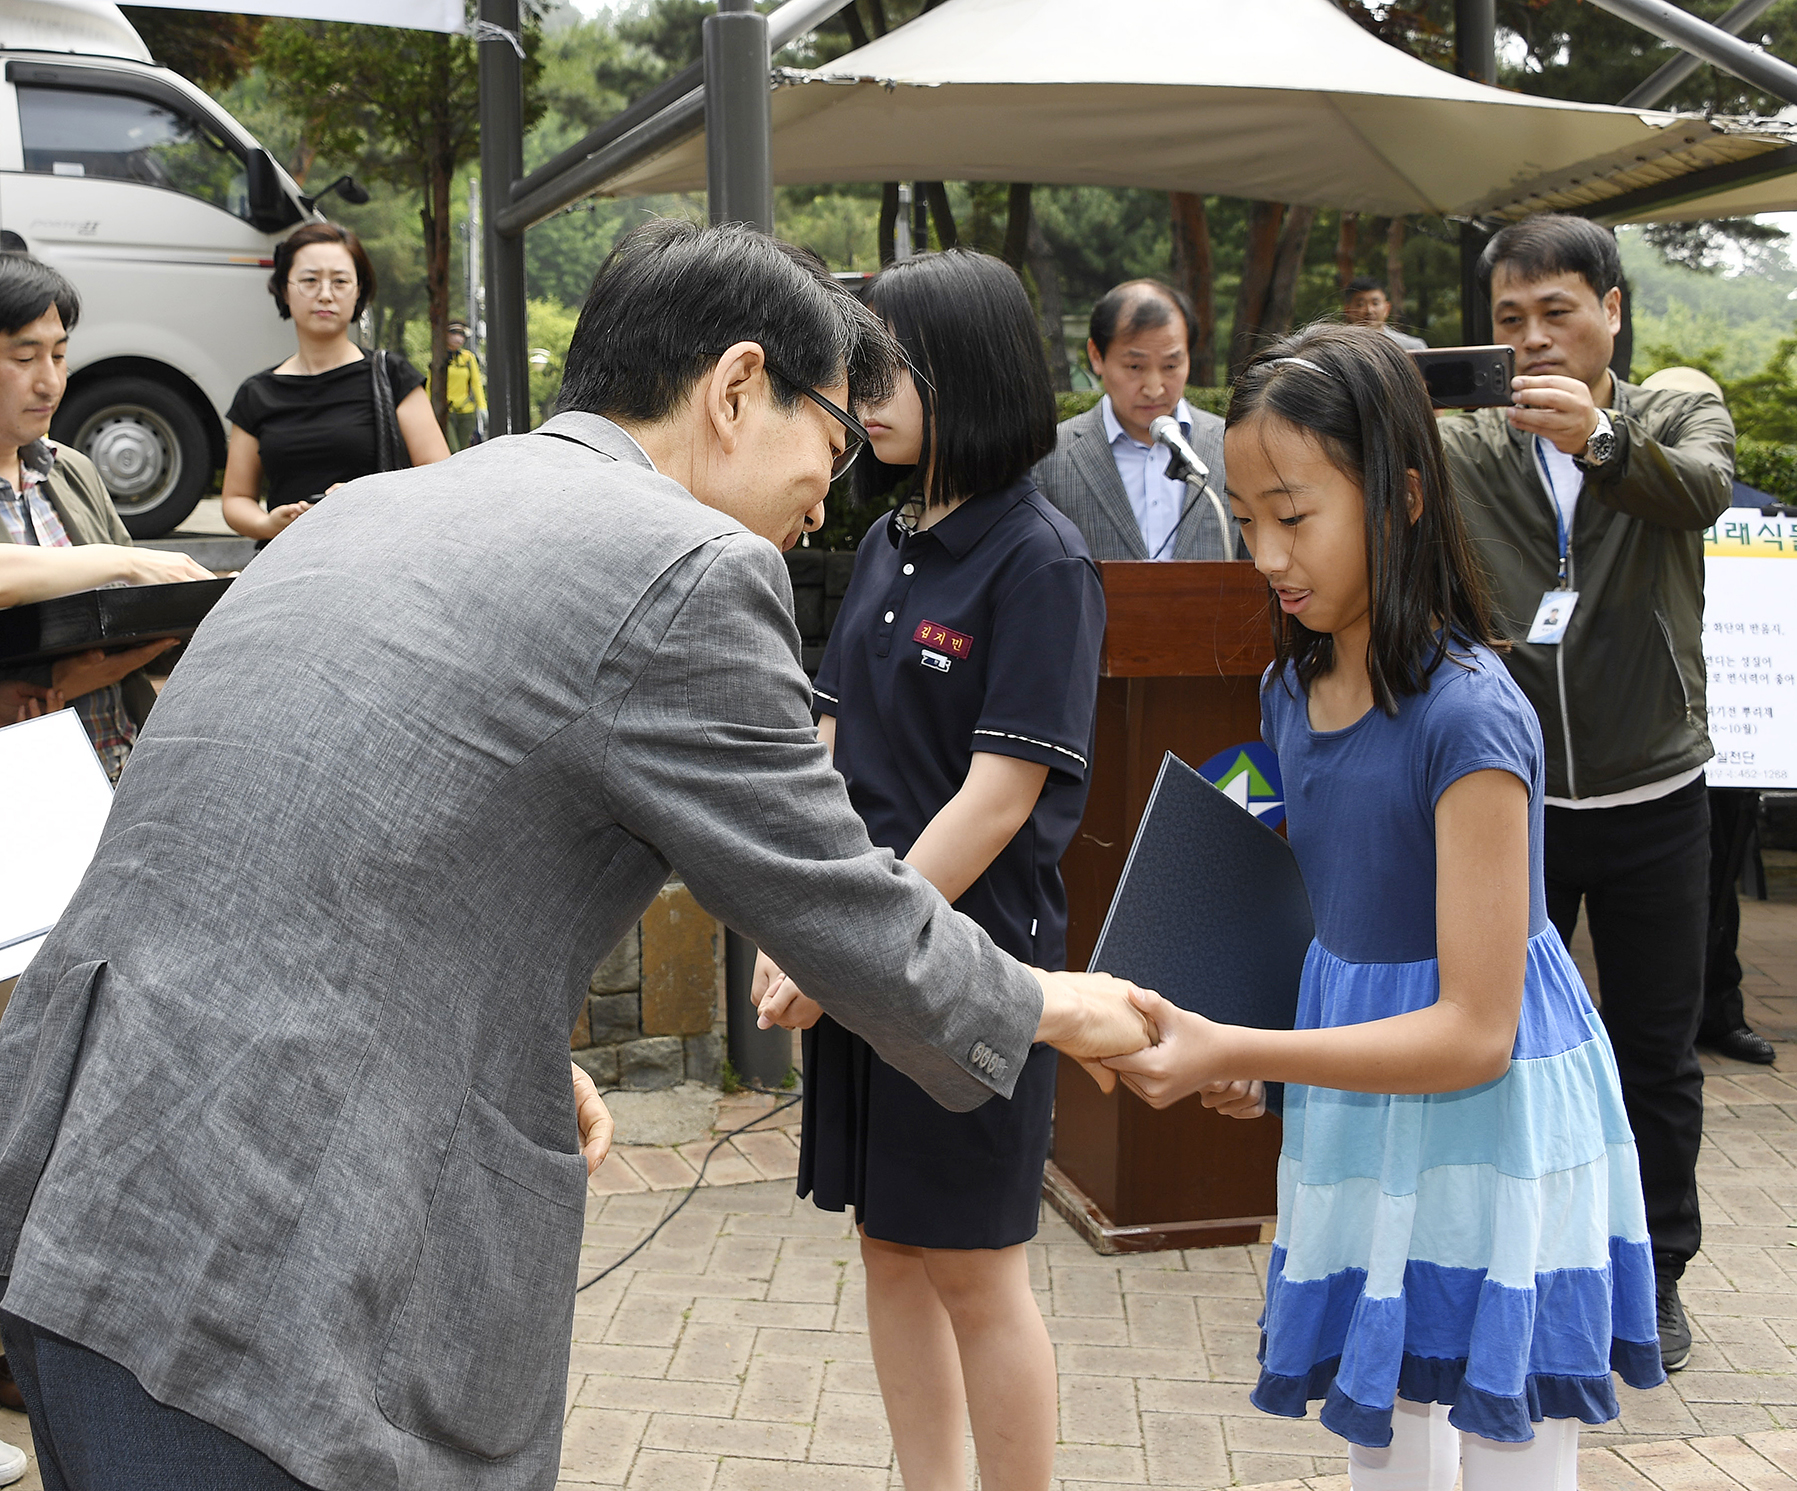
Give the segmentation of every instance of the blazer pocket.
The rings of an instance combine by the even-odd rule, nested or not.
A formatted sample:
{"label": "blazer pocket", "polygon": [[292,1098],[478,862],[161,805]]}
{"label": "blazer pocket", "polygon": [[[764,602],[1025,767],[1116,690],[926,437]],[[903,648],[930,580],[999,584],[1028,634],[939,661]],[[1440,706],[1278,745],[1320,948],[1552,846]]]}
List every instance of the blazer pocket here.
{"label": "blazer pocket", "polygon": [[397,1316],[378,1370],[375,1397],[388,1421],[404,1431],[486,1459],[503,1459],[559,1427],[563,1405],[586,1192],[586,1165],[581,1155],[544,1149],[528,1139],[473,1089],[467,1091],[431,1205],[413,1280]]}

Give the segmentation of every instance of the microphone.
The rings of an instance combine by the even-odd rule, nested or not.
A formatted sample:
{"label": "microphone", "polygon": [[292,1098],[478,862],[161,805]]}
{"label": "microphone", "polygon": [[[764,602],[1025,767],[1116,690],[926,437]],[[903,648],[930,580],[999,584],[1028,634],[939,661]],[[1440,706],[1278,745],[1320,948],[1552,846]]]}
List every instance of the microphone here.
{"label": "microphone", "polygon": [[[1184,480],[1193,491],[1194,498],[1200,491],[1209,500],[1221,534],[1222,553],[1225,558],[1234,558],[1234,534],[1226,508],[1209,484],[1210,471],[1187,440],[1177,419],[1171,415],[1163,415],[1152,421],[1148,429],[1154,441],[1169,448],[1170,454],[1166,475],[1173,480]],[[1190,503],[1153,557],[1158,559],[1191,508]]]}
{"label": "microphone", "polygon": [[1185,437],[1178,420],[1171,415],[1163,415],[1151,422],[1149,429],[1154,441],[1167,447],[1172,454],[1166,474],[1172,480],[1197,478],[1201,483],[1208,483],[1210,472],[1208,467],[1198,456]]}

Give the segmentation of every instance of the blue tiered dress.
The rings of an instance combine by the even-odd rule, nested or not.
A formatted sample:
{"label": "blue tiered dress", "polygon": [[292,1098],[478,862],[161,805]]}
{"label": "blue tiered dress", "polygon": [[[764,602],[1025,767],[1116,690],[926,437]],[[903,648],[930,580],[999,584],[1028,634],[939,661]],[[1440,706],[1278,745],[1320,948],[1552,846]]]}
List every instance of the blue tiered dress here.
{"label": "blue tiered dress", "polygon": [[1280,756],[1290,837],[1312,899],[1317,933],[1304,969],[1297,1026],[1313,1029],[1366,1022],[1426,1007],[1437,1001],[1435,803],[1452,782],[1481,769],[1507,770],[1529,784],[1530,916],[1523,1005],[1512,1061],[1502,1078],[1468,1090],[1426,1095],[1372,1095],[1293,1085],[1286,1089],[1276,1237],[1269,1272],[1256,1406],[1296,1418],[1321,1398],[1323,1425],[1363,1447],[1389,1445],[1394,1398],[1451,1405],[1454,1426],[1495,1441],[1528,1441],[1543,1417],[1605,1423],[1619,1413],[1610,1370],[1642,1389],[1661,1383],[1653,1275],[1634,1140],[1623,1108],[1612,1050],[1579,974],[1546,914],[1543,883],[1543,742],[1535,713],[1493,653],[1469,647],[1437,667],[1427,692],[1401,700],[1396,718],[1375,709],[1342,731],[1313,731],[1296,676],[1270,677],[1263,693],[1263,736]]}

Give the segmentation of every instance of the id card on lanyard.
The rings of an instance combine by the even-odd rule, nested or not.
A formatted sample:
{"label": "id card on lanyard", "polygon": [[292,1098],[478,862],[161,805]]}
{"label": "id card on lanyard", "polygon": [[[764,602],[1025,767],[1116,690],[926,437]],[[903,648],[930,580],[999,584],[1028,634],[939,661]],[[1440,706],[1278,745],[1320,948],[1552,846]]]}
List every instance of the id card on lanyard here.
{"label": "id card on lanyard", "polygon": [[1558,644],[1563,641],[1579,598],[1579,592],[1569,588],[1570,531],[1538,436],[1535,445],[1535,453],[1555,518],[1559,549],[1558,586],[1544,593],[1526,638],[1527,643]]}

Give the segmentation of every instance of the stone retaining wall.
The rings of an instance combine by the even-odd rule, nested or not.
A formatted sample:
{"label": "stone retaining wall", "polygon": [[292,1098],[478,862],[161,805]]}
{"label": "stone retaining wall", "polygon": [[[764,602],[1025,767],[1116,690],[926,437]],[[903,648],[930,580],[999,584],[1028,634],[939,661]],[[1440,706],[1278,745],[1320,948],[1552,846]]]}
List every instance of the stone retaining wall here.
{"label": "stone retaining wall", "polygon": [[572,1034],[572,1055],[601,1088],[656,1089],[691,1081],[717,1087],[721,1079],[723,1052],[723,927],[700,907],[680,880],[670,880],[637,926],[592,973],[586,1007]]}

